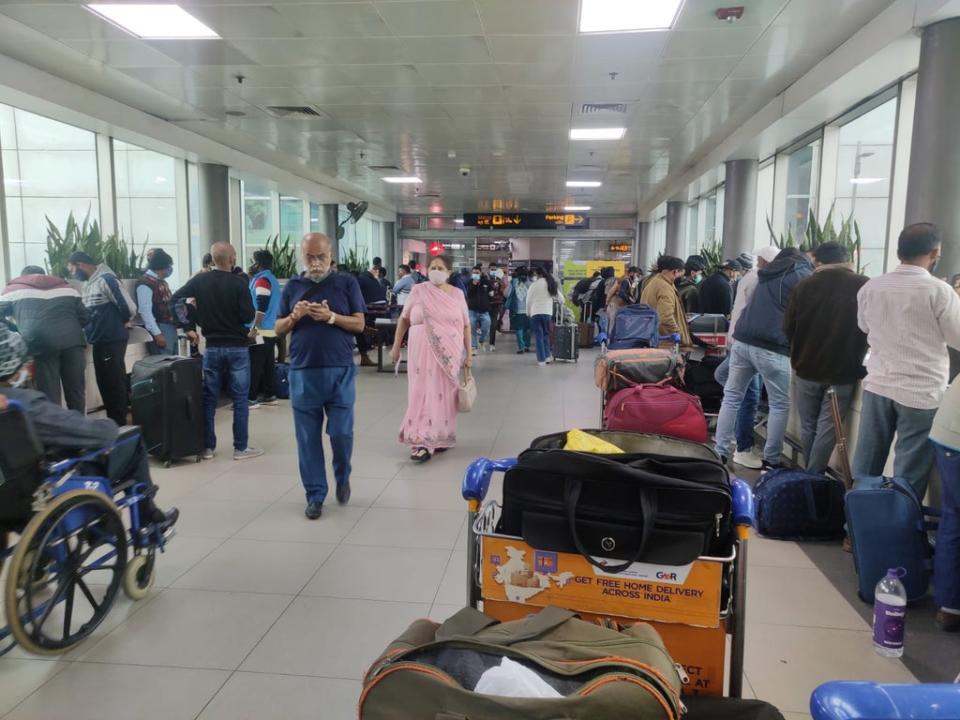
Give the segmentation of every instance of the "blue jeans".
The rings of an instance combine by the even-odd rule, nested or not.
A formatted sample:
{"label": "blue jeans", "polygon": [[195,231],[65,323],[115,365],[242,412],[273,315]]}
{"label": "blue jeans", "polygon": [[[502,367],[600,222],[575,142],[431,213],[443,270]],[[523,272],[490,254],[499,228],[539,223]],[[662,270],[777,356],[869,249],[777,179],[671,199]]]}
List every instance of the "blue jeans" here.
{"label": "blue jeans", "polygon": [[307,501],[323,503],[328,491],[325,458],[321,436],[326,415],[326,429],[332,447],[334,476],[339,487],[350,479],[353,441],[356,366],[315,368],[291,369],[289,373],[289,385],[291,405],[293,410],[300,474]]}
{"label": "blue jeans", "polygon": [[243,450],[247,448],[248,440],[248,421],[249,411],[248,398],[250,379],[249,351],[247,347],[213,347],[207,346],[203,356],[203,365],[204,387],[203,391],[205,447],[212,450],[216,448],[217,442],[215,432],[215,416],[224,374],[229,376],[231,397],[233,406],[233,437],[235,450]]}
{"label": "blue jeans", "polygon": [[178,336],[176,326],[171,324],[159,323],[158,326],[166,342],[165,348],[160,348],[155,341],[150,341],[146,343],[146,348],[149,355],[176,355],[178,352]]}
{"label": "blue jeans", "polygon": [[[755,441],[754,429],[756,425],[756,415],[759,404],[761,392],[761,379],[760,375],[755,375],[747,387],[737,415],[735,432],[736,442],[736,448],[738,452],[748,452],[754,447]],[[716,369],[714,377],[718,384],[725,387],[729,374],[729,354]]]}
{"label": "blue jeans", "polygon": [[472,342],[472,346],[475,350],[480,343],[486,343],[491,327],[491,316],[489,311],[477,311],[469,310],[469,315],[471,326]]}
{"label": "blue jeans", "polygon": [[544,362],[551,356],[550,339],[550,329],[551,315],[540,314],[531,316],[530,320],[535,337],[536,353],[538,362]]}
{"label": "blue jeans", "polygon": [[783,441],[789,416],[791,368],[788,356],[737,341],[730,352],[729,376],[724,389],[724,396],[718,420],[716,435],[716,450],[722,456],[730,458],[739,412],[747,391],[755,375],[760,374],[767,390],[770,409],[767,428],[767,438],[762,457],[770,465],[780,465]]}
{"label": "blue jeans", "polygon": [[528,350],[530,344],[530,324],[529,317],[525,314],[511,313],[511,327],[515,333],[518,351]]}
{"label": "blue jeans", "polygon": [[934,594],[937,607],[960,611],[960,453],[940,445],[934,444],[937,464],[941,480],[941,516],[937,536],[934,560]]}
{"label": "blue jeans", "polygon": [[818,474],[825,473],[829,465],[829,461],[837,441],[832,409],[832,405],[828,391],[831,387],[835,390],[841,418],[845,416],[852,401],[856,386],[852,383],[832,386],[803,379],[798,376],[794,379],[796,407],[801,426],[801,444],[805,460],[805,467],[808,472]]}
{"label": "blue jeans", "polygon": [[892,400],[864,390],[858,439],[853,461],[852,471],[855,477],[864,476],[882,476],[892,442],[896,434],[894,475],[908,481],[922,500],[926,493],[929,474],[934,461],[934,450],[928,439],[936,409],[916,409],[907,407]]}

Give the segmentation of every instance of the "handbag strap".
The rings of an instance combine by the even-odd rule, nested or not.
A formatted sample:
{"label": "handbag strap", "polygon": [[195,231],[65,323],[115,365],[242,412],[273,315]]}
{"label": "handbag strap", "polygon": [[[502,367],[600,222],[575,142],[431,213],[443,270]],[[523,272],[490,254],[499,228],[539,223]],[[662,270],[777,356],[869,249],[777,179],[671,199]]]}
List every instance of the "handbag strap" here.
{"label": "handbag strap", "polygon": [[538,613],[528,618],[520,627],[516,633],[507,638],[495,640],[496,644],[507,646],[535,639],[575,617],[575,612],[554,606],[547,606]]}
{"label": "handbag strap", "polygon": [[654,491],[646,490],[640,490],[640,496],[642,523],[638,548],[632,558],[621,564],[612,566],[602,564],[594,559],[582,543],[577,529],[576,514],[577,507],[582,489],[582,480],[567,477],[564,481],[564,500],[567,517],[568,528],[577,550],[590,564],[609,573],[615,574],[626,570],[642,556],[652,532],[657,509],[656,495]]}

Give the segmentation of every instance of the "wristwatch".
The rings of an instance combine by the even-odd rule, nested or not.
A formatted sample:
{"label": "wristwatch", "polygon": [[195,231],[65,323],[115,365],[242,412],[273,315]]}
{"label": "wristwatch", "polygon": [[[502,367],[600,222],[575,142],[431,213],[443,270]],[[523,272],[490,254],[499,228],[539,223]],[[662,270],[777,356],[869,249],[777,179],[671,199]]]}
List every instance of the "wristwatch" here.
{"label": "wristwatch", "polygon": [[334,325],[336,320],[337,316],[335,313],[331,312],[330,316],[327,322],[328,325]]}

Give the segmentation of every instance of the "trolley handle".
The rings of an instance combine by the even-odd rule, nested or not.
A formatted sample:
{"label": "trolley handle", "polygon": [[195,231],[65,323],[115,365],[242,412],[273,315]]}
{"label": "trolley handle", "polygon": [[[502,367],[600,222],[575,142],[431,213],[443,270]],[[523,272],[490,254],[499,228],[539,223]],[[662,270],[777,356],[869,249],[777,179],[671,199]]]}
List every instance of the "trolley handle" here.
{"label": "trolley handle", "polygon": [[755,511],[753,494],[752,490],[747,482],[739,478],[733,478],[731,481],[732,497],[732,514],[735,525],[742,527],[753,527],[755,524]]}
{"label": "trolley handle", "polygon": [[815,688],[810,700],[810,712],[815,720],[833,720],[861,718],[874,718],[888,720],[900,718],[952,718],[960,716],[960,684],[885,684],[870,682],[846,681],[832,681]]}
{"label": "trolley handle", "polygon": [[505,472],[516,465],[518,460],[514,457],[494,460],[486,458],[478,458],[467,467],[462,484],[462,496],[468,503],[473,511],[478,510],[488,491],[493,471]]}

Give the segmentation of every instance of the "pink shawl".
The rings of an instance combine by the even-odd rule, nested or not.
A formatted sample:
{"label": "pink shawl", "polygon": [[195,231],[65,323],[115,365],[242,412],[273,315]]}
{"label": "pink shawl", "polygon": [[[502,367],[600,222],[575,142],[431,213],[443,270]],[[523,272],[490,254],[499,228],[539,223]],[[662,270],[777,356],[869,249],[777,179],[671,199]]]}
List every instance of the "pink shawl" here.
{"label": "pink shawl", "polygon": [[424,324],[430,348],[439,365],[447,376],[455,383],[459,383],[459,375],[464,359],[464,328],[462,307],[463,295],[458,289],[455,293],[450,293],[432,285],[424,284],[422,299]]}

